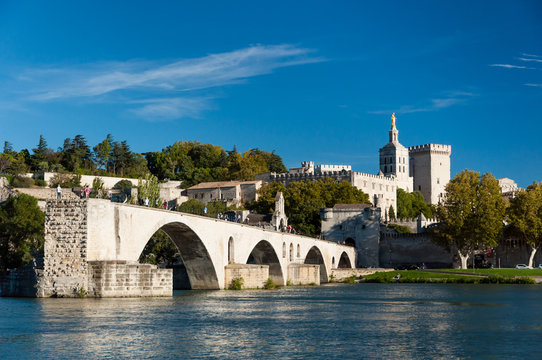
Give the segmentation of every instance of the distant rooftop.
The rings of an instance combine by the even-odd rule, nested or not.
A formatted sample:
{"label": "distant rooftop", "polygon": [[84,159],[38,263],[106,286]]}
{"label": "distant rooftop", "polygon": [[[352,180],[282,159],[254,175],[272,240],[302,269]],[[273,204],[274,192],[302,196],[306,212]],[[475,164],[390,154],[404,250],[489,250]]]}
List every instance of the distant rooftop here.
{"label": "distant rooftop", "polygon": [[211,182],[206,182],[195,185],[189,188],[187,189],[189,190],[202,189],[209,189],[220,188],[233,187],[239,185],[247,185],[261,183],[261,180],[257,180],[253,181],[233,181]]}
{"label": "distant rooftop", "polygon": [[372,207],[372,204],[362,203],[359,203],[355,204],[335,204],[333,207],[333,209],[344,210],[348,209],[348,210],[352,209],[353,210],[358,210],[367,208]]}

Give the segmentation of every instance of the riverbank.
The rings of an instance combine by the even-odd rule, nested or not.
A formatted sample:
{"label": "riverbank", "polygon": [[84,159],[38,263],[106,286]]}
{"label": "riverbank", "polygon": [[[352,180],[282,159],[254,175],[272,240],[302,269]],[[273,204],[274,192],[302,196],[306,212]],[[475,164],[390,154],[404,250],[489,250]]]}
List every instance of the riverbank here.
{"label": "riverbank", "polygon": [[[437,270],[406,270],[387,272],[380,272],[362,277],[362,282],[369,283],[441,283],[464,284],[534,284],[538,282],[538,273],[515,272],[516,269],[485,269],[483,274],[480,269],[476,272],[468,272],[468,270],[446,269],[439,269]],[[500,272],[498,270],[512,270]],[[496,270],[498,271],[488,271],[490,270]]]}

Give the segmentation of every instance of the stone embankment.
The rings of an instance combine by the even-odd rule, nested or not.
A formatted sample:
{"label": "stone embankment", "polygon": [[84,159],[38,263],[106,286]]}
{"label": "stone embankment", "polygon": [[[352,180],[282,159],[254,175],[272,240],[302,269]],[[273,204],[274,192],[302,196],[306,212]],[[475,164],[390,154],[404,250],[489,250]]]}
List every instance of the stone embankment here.
{"label": "stone embankment", "polygon": [[340,268],[338,269],[334,269],[330,272],[333,277],[334,281],[341,282],[346,279],[354,276],[357,278],[373,274],[379,272],[385,272],[394,271],[394,269],[388,268]]}

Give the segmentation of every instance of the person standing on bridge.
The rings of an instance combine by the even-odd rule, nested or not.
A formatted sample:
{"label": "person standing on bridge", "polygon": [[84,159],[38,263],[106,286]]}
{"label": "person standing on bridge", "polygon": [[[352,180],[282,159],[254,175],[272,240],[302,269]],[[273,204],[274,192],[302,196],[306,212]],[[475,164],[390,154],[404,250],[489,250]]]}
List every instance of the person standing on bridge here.
{"label": "person standing on bridge", "polygon": [[207,216],[207,207],[204,207],[204,216]]}
{"label": "person standing on bridge", "polygon": [[57,199],[61,199],[61,187],[59,183],[57,186],[56,193],[57,191]]}

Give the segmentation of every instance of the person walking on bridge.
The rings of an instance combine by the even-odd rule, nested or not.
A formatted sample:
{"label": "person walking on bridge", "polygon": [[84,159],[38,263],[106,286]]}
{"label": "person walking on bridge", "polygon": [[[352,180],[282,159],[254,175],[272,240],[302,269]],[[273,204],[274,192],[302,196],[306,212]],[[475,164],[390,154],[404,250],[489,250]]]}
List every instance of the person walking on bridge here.
{"label": "person walking on bridge", "polygon": [[61,199],[61,187],[59,183],[57,186],[56,193],[57,191],[57,199]]}

